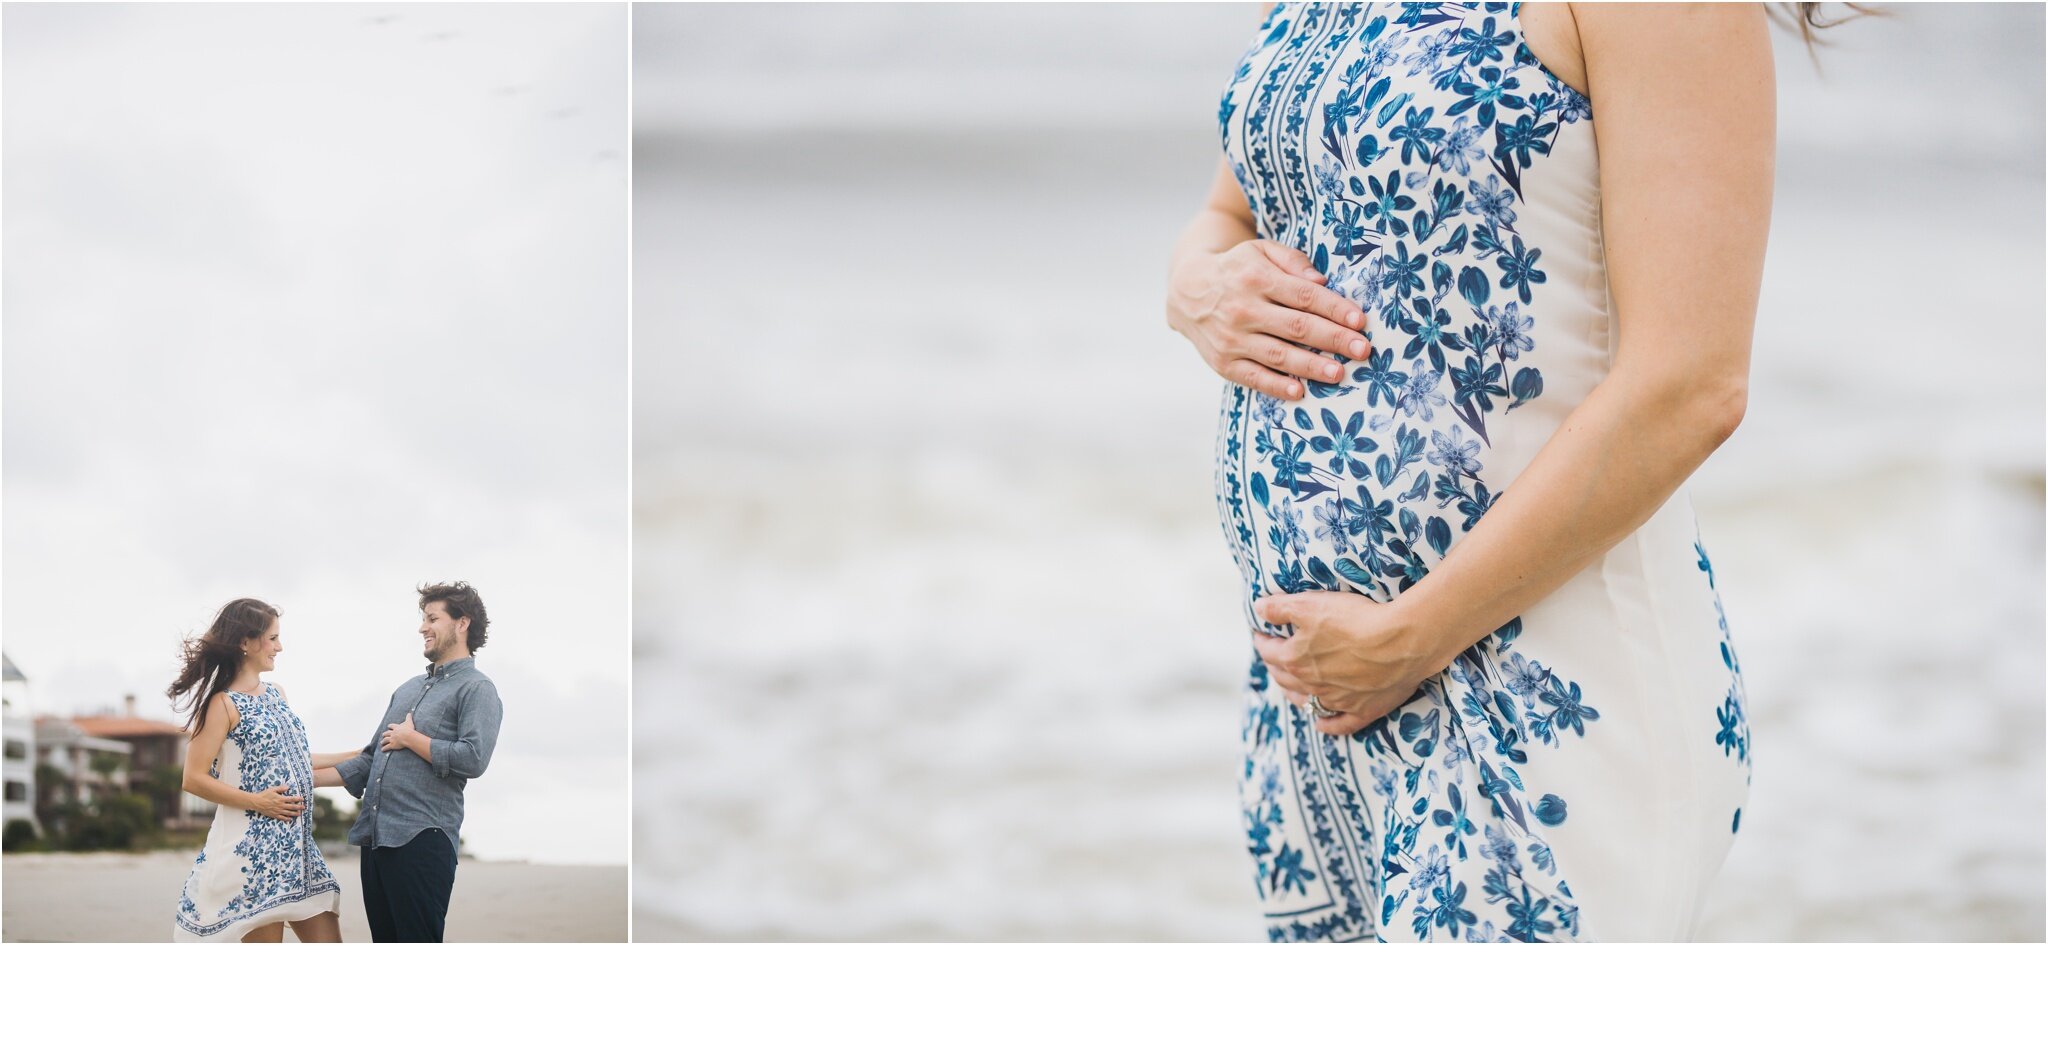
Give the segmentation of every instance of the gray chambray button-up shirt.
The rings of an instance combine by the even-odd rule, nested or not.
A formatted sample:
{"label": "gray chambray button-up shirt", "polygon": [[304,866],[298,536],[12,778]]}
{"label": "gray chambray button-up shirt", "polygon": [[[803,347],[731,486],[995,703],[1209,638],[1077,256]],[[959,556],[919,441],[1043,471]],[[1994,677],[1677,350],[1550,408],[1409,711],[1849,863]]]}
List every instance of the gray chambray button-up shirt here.
{"label": "gray chambray button-up shirt", "polygon": [[[381,725],[360,754],[336,767],[347,790],[361,801],[359,814],[348,835],[349,843],[360,846],[391,847],[403,845],[428,828],[439,828],[455,846],[463,816],[463,794],[467,779],[482,775],[492,755],[502,718],[502,706],[492,681],[475,668],[473,656],[436,666],[404,683],[394,693]],[[431,739],[431,762],[404,748],[388,751],[379,748],[385,727],[402,722],[410,712],[416,729]]]}

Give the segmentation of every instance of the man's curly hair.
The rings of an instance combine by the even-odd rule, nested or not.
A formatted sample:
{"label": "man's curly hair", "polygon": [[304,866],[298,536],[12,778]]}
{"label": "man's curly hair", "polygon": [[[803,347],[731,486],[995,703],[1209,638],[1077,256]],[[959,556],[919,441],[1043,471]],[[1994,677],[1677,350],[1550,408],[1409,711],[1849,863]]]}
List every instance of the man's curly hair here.
{"label": "man's curly hair", "polygon": [[419,597],[419,607],[423,611],[429,602],[441,601],[452,618],[468,620],[467,645],[471,652],[481,649],[485,644],[489,619],[480,595],[466,583],[460,581],[449,584],[433,583],[421,585],[417,590]]}

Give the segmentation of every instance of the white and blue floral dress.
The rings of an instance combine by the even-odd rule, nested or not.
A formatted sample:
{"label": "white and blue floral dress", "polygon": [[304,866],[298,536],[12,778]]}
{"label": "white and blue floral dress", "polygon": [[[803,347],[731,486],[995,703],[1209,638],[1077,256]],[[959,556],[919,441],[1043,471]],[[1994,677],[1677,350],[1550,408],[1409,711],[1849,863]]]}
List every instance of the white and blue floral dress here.
{"label": "white and blue floral dress", "polygon": [[265,681],[260,694],[227,693],[240,719],[226,736],[212,774],[231,787],[256,793],[281,784],[308,802],[308,812],[286,822],[234,807],[218,807],[202,851],[185,883],[175,919],[174,940],[181,942],[237,942],[252,929],[279,922],[294,922],[339,909],[339,888],[314,842],[311,809],[313,778],[309,746],[303,725],[275,687]]}
{"label": "white and blue floral dress", "polygon": [[[1232,385],[1225,394],[1217,448],[1217,504],[1250,601],[1266,593],[1336,590],[1390,602],[1430,571],[1496,500],[1609,369],[1616,340],[1601,238],[1600,186],[1590,101],[1544,69],[1523,43],[1517,4],[1281,4],[1270,13],[1226,90],[1219,116],[1226,154],[1264,237],[1303,251],[1367,316],[1374,355],[1293,405]],[[1406,705],[1352,737],[1325,737],[1273,687],[1256,655],[1251,666],[1240,786],[1249,848],[1270,939],[1467,941],[1686,939],[1739,824],[1750,773],[1743,684],[1688,497],[1681,490],[1632,536],[1426,682]]]}

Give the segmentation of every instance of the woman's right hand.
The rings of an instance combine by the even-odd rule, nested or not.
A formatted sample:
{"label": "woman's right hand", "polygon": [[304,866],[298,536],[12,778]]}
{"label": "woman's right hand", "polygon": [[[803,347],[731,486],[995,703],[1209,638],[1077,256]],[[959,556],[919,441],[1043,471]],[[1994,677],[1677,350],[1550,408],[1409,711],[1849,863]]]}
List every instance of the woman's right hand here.
{"label": "woman's right hand", "polygon": [[1194,344],[1208,366],[1225,379],[1277,398],[1295,400],[1305,393],[1299,378],[1331,383],[1341,380],[1344,364],[1307,349],[1320,349],[1358,360],[1368,359],[1372,347],[1363,334],[1364,314],[1354,303],[1323,285],[1327,277],[1316,270],[1304,254],[1269,240],[1250,239],[1221,252],[1185,254],[1170,276],[1167,308],[1168,324]]}
{"label": "woman's right hand", "polygon": [[302,797],[288,793],[288,785],[279,785],[260,792],[251,793],[251,810],[261,815],[281,820],[294,819],[304,812],[305,803]]}

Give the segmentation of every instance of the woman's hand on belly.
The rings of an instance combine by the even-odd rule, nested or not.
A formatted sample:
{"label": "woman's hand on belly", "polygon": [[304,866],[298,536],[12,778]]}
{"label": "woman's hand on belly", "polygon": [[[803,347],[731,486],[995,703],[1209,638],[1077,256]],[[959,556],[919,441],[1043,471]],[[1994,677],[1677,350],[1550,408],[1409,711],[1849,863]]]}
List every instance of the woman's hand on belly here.
{"label": "woman's hand on belly", "polygon": [[1178,258],[1170,277],[1167,310],[1168,324],[1194,344],[1206,364],[1225,379],[1280,399],[1301,399],[1304,388],[1290,377],[1333,383],[1342,378],[1343,363],[1307,349],[1319,349],[1362,361],[1372,350],[1361,331],[1364,315],[1350,300],[1327,288],[1305,255],[1269,240],[1252,239],[1217,253],[1189,252]]}
{"label": "woman's hand on belly", "polygon": [[1286,699],[1304,708],[1312,695],[1337,716],[1315,720],[1317,731],[1333,735],[1354,733],[1406,703],[1426,679],[1444,669],[1455,656],[1412,626],[1404,611],[1357,594],[1323,591],[1267,596],[1254,602],[1254,611],[1263,621],[1293,627],[1293,635],[1285,638],[1254,632],[1254,645]]}

